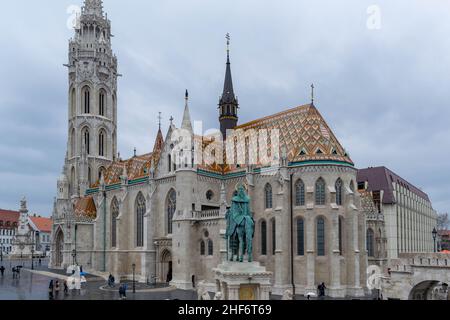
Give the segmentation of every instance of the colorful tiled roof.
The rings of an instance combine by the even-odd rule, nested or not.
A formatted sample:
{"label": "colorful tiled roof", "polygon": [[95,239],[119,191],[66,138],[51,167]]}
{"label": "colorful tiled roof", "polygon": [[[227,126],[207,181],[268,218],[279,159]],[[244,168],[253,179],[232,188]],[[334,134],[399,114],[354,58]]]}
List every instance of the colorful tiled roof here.
{"label": "colorful tiled roof", "polygon": [[96,217],[96,212],[97,214],[95,203],[92,196],[88,196],[87,197],[81,198],[76,202],[75,207],[75,216],[93,219],[97,218]]}
{"label": "colorful tiled roof", "polygon": [[51,232],[52,228],[52,219],[43,217],[36,217],[32,216],[30,218],[34,224],[40,232]]}
{"label": "colorful tiled roof", "polygon": [[13,229],[17,227],[20,215],[20,213],[16,211],[6,210],[0,209],[0,229]]}
{"label": "colorful tiled roof", "polygon": [[[331,130],[323,118],[313,104],[307,104],[247,123],[237,126],[235,130],[241,129],[245,130],[254,129],[278,129],[280,136],[280,148],[286,147],[288,162],[296,162],[316,160],[327,160],[345,162],[353,165],[352,161]],[[267,148],[271,148],[270,141]]]}

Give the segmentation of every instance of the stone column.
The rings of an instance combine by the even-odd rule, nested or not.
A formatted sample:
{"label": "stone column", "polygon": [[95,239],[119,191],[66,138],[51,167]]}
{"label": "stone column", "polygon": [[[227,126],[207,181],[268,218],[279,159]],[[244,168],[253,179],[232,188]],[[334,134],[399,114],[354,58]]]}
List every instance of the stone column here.
{"label": "stone column", "polygon": [[314,237],[315,231],[315,226],[313,213],[311,210],[306,217],[306,239],[307,255],[306,266],[307,278],[306,291],[311,291],[315,292],[316,288],[315,279],[315,241]]}
{"label": "stone column", "polygon": [[329,292],[330,296],[334,297],[341,296],[340,289],[341,291],[340,274],[340,262],[339,239],[339,218],[338,211],[334,210],[331,215],[332,216],[331,221],[331,245],[329,246],[330,250],[331,265],[330,278],[331,284]]}

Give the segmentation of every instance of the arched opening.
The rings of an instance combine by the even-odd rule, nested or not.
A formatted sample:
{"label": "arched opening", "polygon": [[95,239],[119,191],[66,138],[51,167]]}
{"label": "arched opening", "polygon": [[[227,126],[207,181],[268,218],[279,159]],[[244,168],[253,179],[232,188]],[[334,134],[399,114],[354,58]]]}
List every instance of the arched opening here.
{"label": "arched opening", "polygon": [[261,233],[261,250],[260,254],[263,255],[267,255],[267,224],[265,220],[262,220],[260,224]]}
{"label": "arched opening", "polygon": [[370,228],[367,229],[366,240],[366,244],[368,255],[369,257],[373,257],[375,256],[374,247],[374,231]]}
{"label": "arched opening", "polygon": [[319,217],[318,219],[317,217],[316,228],[316,240],[317,252],[317,256],[325,256],[325,221],[323,217]]}
{"label": "arched opening", "polygon": [[323,178],[319,178],[316,183],[315,188],[315,201],[316,205],[325,205],[325,186],[326,186],[325,182]]}
{"label": "arched opening", "polygon": [[90,89],[88,86],[84,86],[82,90],[83,106],[83,110],[85,114],[89,114],[90,112],[90,98],[91,100],[90,93]]}
{"label": "arched opening", "polygon": [[57,267],[61,267],[63,263],[64,240],[64,236],[62,231],[59,229],[56,235],[55,240],[55,260],[54,265]]}
{"label": "arched opening", "polygon": [[90,152],[90,136],[89,129],[86,127],[82,129],[82,140],[81,144],[83,148],[83,152],[85,151],[89,156]]}
{"label": "arched opening", "polygon": [[72,167],[71,172],[69,188],[69,192],[71,196],[72,195],[75,193],[76,189],[76,184],[75,179],[76,181],[75,171],[75,167]]}
{"label": "arched opening", "polygon": [[76,152],[75,147],[76,149],[76,142],[75,133],[75,129],[73,128],[71,129],[70,138],[70,156],[73,157],[75,156]]}
{"label": "arched opening", "polygon": [[172,222],[176,209],[176,191],[172,188],[167,197],[166,205],[167,207],[167,234],[172,234],[173,230]]}
{"label": "arched opening", "polygon": [[272,209],[273,207],[273,199],[272,186],[268,183],[267,183],[264,190],[265,198],[265,208],[268,209]]}
{"label": "arched opening", "polygon": [[73,117],[76,115],[76,93],[75,88],[72,88],[70,96],[70,116]]}
{"label": "arched opening", "polygon": [[168,283],[173,280],[172,279],[172,256],[170,251],[166,249],[161,253],[160,260],[160,277],[161,281]]}
{"label": "arched opening", "polygon": [[146,210],[146,202],[144,197],[142,193],[140,192],[137,197],[136,200],[135,208],[136,212],[136,247],[143,247],[144,245],[144,217]]}
{"label": "arched opening", "polygon": [[412,289],[409,294],[409,300],[448,300],[448,287],[444,289],[446,284],[436,280],[428,280],[419,283],[415,285]]}
{"label": "arched opening", "polygon": [[99,155],[99,156],[104,157],[106,154],[106,134],[105,130],[101,129],[99,133],[98,139]]}
{"label": "arched opening", "polygon": [[341,179],[340,178],[336,181],[335,185],[336,195],[336,204],[340,206],[342,205],[342,186],[343,184]]}
{"label": "arched opening", "polygon": [[300,256],[304,256],[305,251],[304,250],[305,239],[304,232],[304,219],[300,217],[300,218],[297,219],[297,224],[296,222],[297,228],[297,255]]}
{"label": "arched opening", "polygon": [[297,181],[295,185],[295,200],[296,206],[304,206],[305,204],[305,187],[304,183],[301,179]]}
{"label": "arched opening", "polygon": [[99,102],[98,100],[99,107],[98,105],[99,111],[99,115],[101,116],[105,116],[106,114],[106,108],[107,104],[106,97],[106,91],[103,89],[102,88],[99,92],[99,98],[98,96]]}

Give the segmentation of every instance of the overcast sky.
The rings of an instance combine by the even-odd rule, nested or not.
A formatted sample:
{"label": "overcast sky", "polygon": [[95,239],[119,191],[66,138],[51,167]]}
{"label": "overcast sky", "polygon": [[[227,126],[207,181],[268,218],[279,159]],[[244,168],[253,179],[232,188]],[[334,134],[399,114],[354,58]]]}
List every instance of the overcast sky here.
{"label": "overcast sky", "polygon": [[[435,208],[440,212],[448,212],[450,208],[450,40],[450,1],[438,0],[353,1],[297,0],[262,1],[258,0],[105,0],[104,5],[113,27],[113,48],[119,60],[119,72],[124,75],[119,80],[118,113],[118,147],[123,157],[131,157],[135,146],[140,154],[151,151],[157,130],[157,111],[163,112],[164,131],[171,115],[180,123],[184,104],[184,90],[189,88],[192,120],[203,120],[205,129],[218,127],[216,107],[223,85],[226,54],[225,35],[228,31],[232,35],[231,54],[234,84],[241,106],[239,117],[241,123],[309,102],[311,82],[316,86],[316,105],[359,168],[384,165],[429,194]],[[82,0],[51,0],[29,1],[3,1],[0,25],[0,208],[18,210],[20,198],[25,195],[29,201],[29,209],[42,215],[50,215],[56,190],[56,180],[63,166],[67,137],[67,69],[62,66],[67,60],[68,39],[74,34],[67,26],[69,5],[82,5]],[[378,21],[377,7],[382,11]]]}

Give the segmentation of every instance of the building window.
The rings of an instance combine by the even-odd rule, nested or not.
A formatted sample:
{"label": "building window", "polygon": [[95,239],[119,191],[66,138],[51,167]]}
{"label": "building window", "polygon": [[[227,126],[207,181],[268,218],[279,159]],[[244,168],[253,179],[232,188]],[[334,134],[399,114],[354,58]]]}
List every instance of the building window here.
{"label": "building window", "polygon": [[374,257],[374,233],[372,229],[370,228],[368,229],[367,230],[366,241],[366,245],[369,258],[370,257]]}
{"label": "building window", "polygon": [[200,246],[200,255],[204,256],[205,254],[205,242],[202,240],[201,239]]}
{"label": "building window", "polygon": [[295,192],[296,206],[304,206],[305,204],[305,186],[303,181],[302,180],[298,180],[295,185]]}
{"label": "building window", "polygon": [[171,156],[169,153],[168,158],[168,172],[171,172],[172,170],[172,163]]}
{"label": "building window", "polygon": [[315,190],[315,199],[316,205],[325,205],[325,181],[322,179],[324,178],[319,178],[316,183]]}
{"label": "building window", "polygon": [[272,219],[271,223],[272,227],[272,254],[275,255],[276,249],[276,223],[275,219]]}
{"label": "building window", "polygon": [[76,114],[76,92],[74,87],[71,91],[71,102],[70,113],[71,117],[74,117]]}
{"label": "building window", "polygon": [[340,178],[336,181],[335,185],[336,197],[336,204],[340,206],[342,205],[342,180]]}
{"label": "building window", "polygon": [[111,205],[111,247],[115,248],[117,245],[117,218],[119,215],[119,204],[117,200],[118,199],[114,197],[114,198]]}
{"label": "building window", "polygon": [[211,201],[213,198],[214,194],[210,189],[208,192],[207,190],[206,196],[207,200]]}
{"label": "building window", "polygon": [[136,246],[139,247],[143,247],[144,243],[144,217],[146,210],[146,201],[142,193],[139,193],[136,199]]}
{"label": "building window", "polygon": [[83,88],[82,92],[84,108],[84,112],[85,114],[89,114],[90,112],[90,90],[87,86]]}
{"label": "building window", "polygon": [[173,216],[176,210],[176,194],[175,190],[172,189],[169,193],[168,195],[167,202],[167,232],[168,234],[172,234],[172,224]]}
{"label": "building window", "polygon": [[266,221],[262,220],[260,225],[261,231],[261,255],[267,255],[267,225]]}
{"label": "building window", "polygon": [[324,218],[320,217],[317,220],[317,255],[320,256],[325,256],[325,223]]}
{"label": "building window", "polygon": [[99,156],[104,157],[105,155],[105,133],[102,129],[99,134]]}
{"label": "building window", "polygon": [[208,255],[211,256],[213,255],[213,242],[210,238],[208,241]]}
{"label": "building window", "polygon": [[358,190],[364,190],[365,188],[365,182],[358,182]]}
{"label": "building window", "polygon": [[298,218],[297,221],[297,255],[302,256],[304,256],[304,219],[300,218]]}
{"label": "building window", "polygon": [[99,115],[101,116],[105,116],[106,99],[106,95],[104,90],[101,90],[99,94]]}
{"label": "building window", "polygon": [[86,152],[89,156],[90,152],[90,135],[88,127],[83,129],[82,138],[83,138],[82,143],[84,149],[83,152]]}
{"label": "building window", "polygon": [[272,209],[273,207],[272,191],[272,187],[269,183],[267,184],[266,185],[264,190],[265,196],[265,208],[268,209]]}

